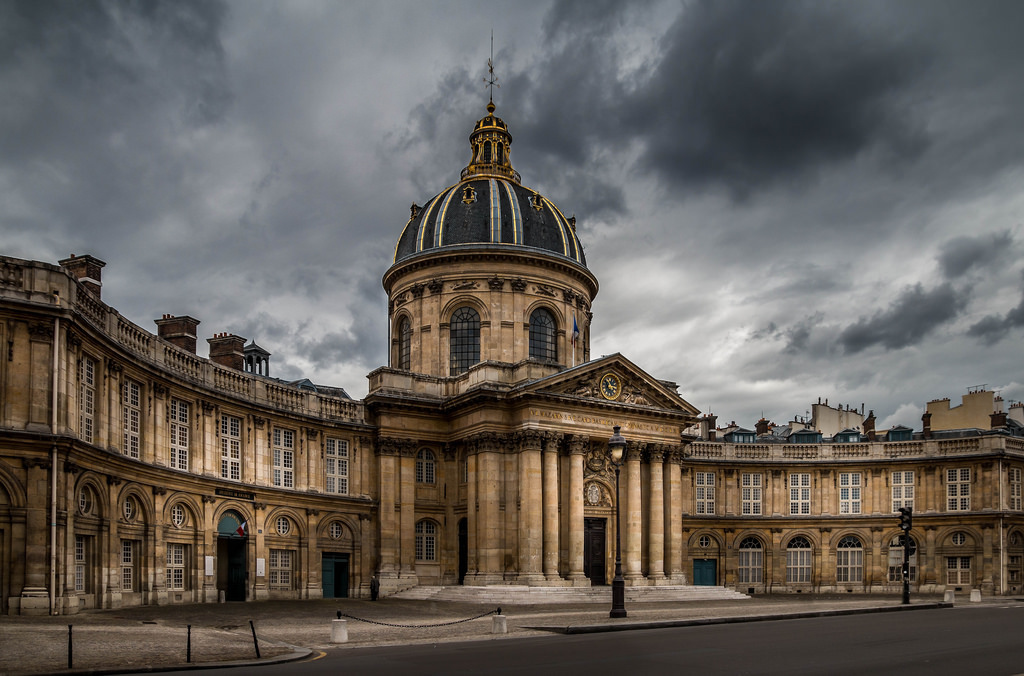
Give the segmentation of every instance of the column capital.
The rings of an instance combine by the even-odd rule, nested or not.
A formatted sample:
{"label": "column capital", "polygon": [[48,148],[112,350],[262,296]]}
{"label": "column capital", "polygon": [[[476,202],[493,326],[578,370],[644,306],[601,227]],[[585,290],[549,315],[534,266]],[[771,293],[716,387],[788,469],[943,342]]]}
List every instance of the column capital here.
{"label": "column capital", "polygon": [[647,444],[644,442],[632,441],[628,441],[626,449],[626,458],[628,462],[636,461],[638,462],[642,460]]}
{"label": "column capital", "polygon": [[415,450],[416,444],[415,440],[407,438],[378,437],[375,450],[378,456],[411,456]]}
{"label": "column capital", "polygon": [[581,435],[570,435],[568,443],[568,451],[570,455],[584,455],[586,452],[588,444],[588,437]]}
{"label": "column capital", "polygon": [[541,450],[544,440],[543,433],[538,430],[527,429],[514,432],[513,437],[518,451],[537,450]]}

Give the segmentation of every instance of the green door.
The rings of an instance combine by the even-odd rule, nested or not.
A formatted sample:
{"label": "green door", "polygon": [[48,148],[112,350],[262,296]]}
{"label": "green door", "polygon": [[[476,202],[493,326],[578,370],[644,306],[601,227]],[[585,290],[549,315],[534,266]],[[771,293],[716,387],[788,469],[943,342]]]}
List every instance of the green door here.
{"label": "green door", "polygon": [[322,593],[324,598],[348,598],[349,554],[341,554],[323,553],[322,558]]}
{"label": "green door", "polygon": [[713,586],[717,584],[716,576],[717,566],[717,559],[695,559],[693,563],[693,584],[700,586]]}

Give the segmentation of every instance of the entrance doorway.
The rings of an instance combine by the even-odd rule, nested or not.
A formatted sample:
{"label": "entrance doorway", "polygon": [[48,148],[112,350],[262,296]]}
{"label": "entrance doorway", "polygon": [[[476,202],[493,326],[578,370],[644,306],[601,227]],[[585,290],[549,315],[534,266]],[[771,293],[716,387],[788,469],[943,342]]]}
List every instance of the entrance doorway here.
{"label": "entrance doorway", "polygon": [[606,519],[600,518],[585,518],[584,549],[584,573],[590,580],[592,586],[606,585]]}
{"label": "entrance doorway", "polygon": [[217,562],[217,589],[224,592],[226,601],[245,601],[247,588],[247,563],[246,558],[247,532],[246,523],[237,512],[229,511],[223,515],[218,523]]}
{"label": "entrance doorway", "polygon": [[324,598],[347,598],[349,594],[349,554],[322,553],[322,593]]}
{"label": "entrance doorway", "polygon": [[465,577],[468,571],[468,523],[466,518],[461,518],[458,523],[458,585],[464,584]]}
{"label": "entrance doorway", "polygon": [[713,586],[717,584],[717,559],[694,559],[693,564],[693,584],[700,586]]}

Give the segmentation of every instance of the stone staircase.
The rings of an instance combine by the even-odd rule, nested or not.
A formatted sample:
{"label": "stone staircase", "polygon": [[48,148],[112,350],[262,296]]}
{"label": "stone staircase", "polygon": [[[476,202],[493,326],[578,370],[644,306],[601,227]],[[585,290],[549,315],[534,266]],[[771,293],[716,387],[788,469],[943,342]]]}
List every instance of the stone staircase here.
{"label": "stone staircase", "polygon": [[[437,586],[421,585],[392,594],[389,598],[504,605],[531,605],[554,604],[611,603],[611,587],[544,587],[519,585],[461,586]],[[626,586],[625,591],[625,600],[630,603],[643,602],[682,602],[750,599],[747,595],[719,586],[672,585],[668,586]]]}

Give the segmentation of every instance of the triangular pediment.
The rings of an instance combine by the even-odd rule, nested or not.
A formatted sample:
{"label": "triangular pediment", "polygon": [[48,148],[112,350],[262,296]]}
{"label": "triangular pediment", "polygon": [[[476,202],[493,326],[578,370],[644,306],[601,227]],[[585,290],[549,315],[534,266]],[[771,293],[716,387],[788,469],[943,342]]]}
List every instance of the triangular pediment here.
{"label": "triangular pediment", "polygon": [[658,380],[621,355],[616,353],[526,384],[520,387],[520,394],[553,395],[608,404],[676,411],[698,416],[699,411],[675,392],[675,385]]}

